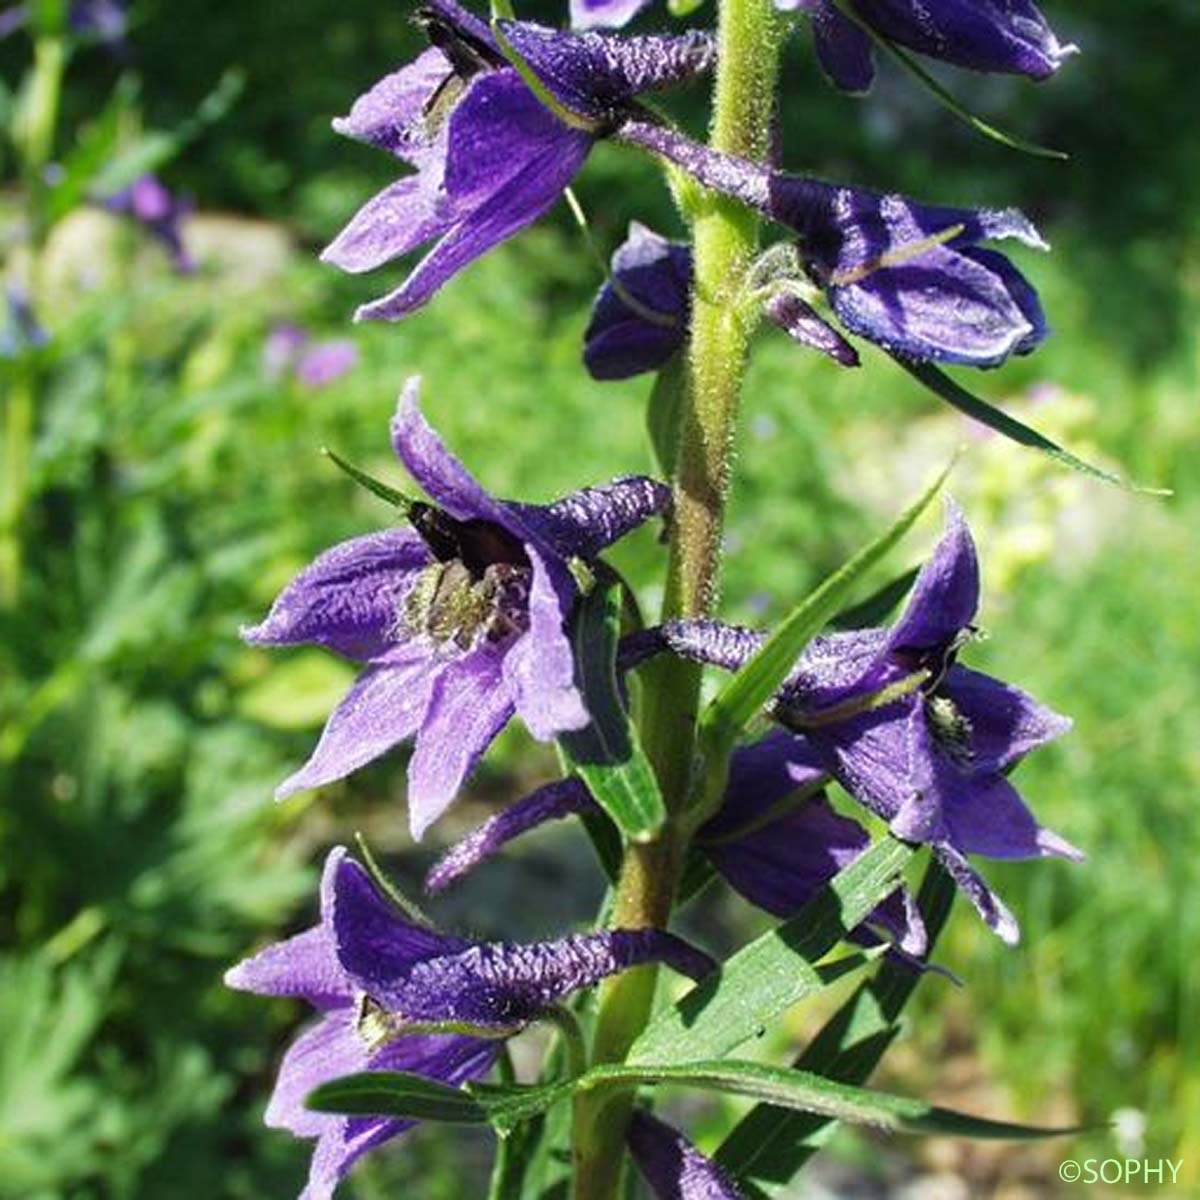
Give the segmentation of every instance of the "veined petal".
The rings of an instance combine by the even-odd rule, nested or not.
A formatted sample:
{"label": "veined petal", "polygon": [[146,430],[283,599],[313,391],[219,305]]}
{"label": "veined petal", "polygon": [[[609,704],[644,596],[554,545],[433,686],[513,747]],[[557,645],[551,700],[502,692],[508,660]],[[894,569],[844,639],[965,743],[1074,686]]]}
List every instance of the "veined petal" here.
{"label": "veined petal", "polygon": [[369,659],[385,654],[397,642],[397,622],[404,596],[416,573],[433,561],[429,551],[417,535],[409,529],[393,529],[341,542],[318,557],[284,589],[261,624],[241,630],[242,639],[257,645],[321,644],[354,659]]}
{"label": "veined petal", "polygon": [[519,944],[497,943],[478,944],[463,953],[417,963],[400,985],[376,995],[384,1006],[417,1021],[459,1021],[500,1030],[515,1029],[539,1017],[563,997],[633,966],[654,962],[663,963],[697,980],[717,965],[710,958],[673,935],[654,929],[608,931],[572,936],[549,942]]}
{"label": "veined petal", "polygon": [[290,938],[273,944],[227,971],[223,981],[229,988],[264,995],[301,997],[320,1009],[331,1009],[350,1002],[353,990],[338,962],[330,932],[322,924]]}
{"label": "veined petal", "polygon": [[577,557],[589,560],[596,558],[606,548],[654,516],[667,514],[671,504],[671,489],[665,484],[644,476],[626,476],[601,485],[580,489],[547,506],[511,504],[525,526],[534,531],[564,559]]}
{"label": "veined petal", "polygon": [[920,570],[903,614],[889,632],[886,646],[889,652],[915,652],[943,650],[953,644],[958,636],[972,624],[978,609],[980,593],[980,577],[976,548],[961,509],[950,499],[945,505],[945,531],[930,557]]}
{"label": "veined petal", "polygon": [[425,889],[431,893],[439,893],[460,880],[485,861],[499,852],[508,842],[543,823],[595,808],[595,802],[585,784],[575,777],[547,784],[493,816],[453,846],[429,872],[425,880]]}
{"label": "veined petal", "polygon": [[636,1164],[658,1200],[742,1200],[743,1194],[716,1164],[700,1153],[688,1139],[672,1127],[658,1120],[643,1109],[636,1109],[631,1118],[627,1135],[627,1143]]}
{"label": "veined petal", "polygon": [[358,1072],[366,1068],[368,1061],[367,1047],[355,1030],[355,1008],[347,1003],[301,1033],[286,1052],[280,1066],[275,1087],[264,1116],[264,1123],[269,1127],[286,1129],[300,1137],[318,1137],[338,1118],[309,1110],[305,1104],[306,1097],[319,1086],[333,1079]]}
{"label": "veined petal", "polygon": [[415,733],[424,715],[435,675],[430,653],[425,647],[407,647],[375,662],[362,674],[331,715],[309,762],[277,788],[276,797],[283,798],[298,790],[315,787],[340,779],[375,759]]}
{"label": "veined petal", "polygon": [[536,739],[548,742],[563,732],[584,728],[590,719],[575,681],[573,652],[564,625],[574,599],[574,586],[567,571],[559,563],[546,559],[530,544],[525,548],[533,567],[529,596],[529,627],[503,655],[502,672],[506,689],[520,716]]}
{"label": "veined petal", "polygon": [[432,822],[447,808],[485,751],[514,713],[514,703],[503,681],[501,656],[486,646],[451,660],[442,668],[434,679],[408,771],[408,798],[410,829],[415,840],[419,840]]}

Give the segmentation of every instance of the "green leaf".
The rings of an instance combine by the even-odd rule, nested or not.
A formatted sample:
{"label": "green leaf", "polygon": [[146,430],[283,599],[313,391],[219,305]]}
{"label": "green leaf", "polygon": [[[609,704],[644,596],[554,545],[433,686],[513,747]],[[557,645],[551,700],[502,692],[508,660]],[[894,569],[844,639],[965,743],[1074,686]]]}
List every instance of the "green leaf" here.
{"label": "green leaf", "polygon": [[361,1115],[379,1115],[458,1124],[488,1124],[488,1110],[465,1091],[407,1072],[367,1071],[336,1079],[320,1086],[307,1097],[307,1106],[317,1111]]}
{"label": "green leaf", "polygon": [[835,5],[843,16],[860,27],[872,42],[897,61],[911,74],[945,107],[958,118],[986,137],[1015,150],[1039,157],[1058,160],[1066,160],[1070,157],[1064,152],[1043,146],[1015,135],[1010,134],[972,113],[909,53],[890,39],[876,31],[871,25],[860,17],[846,0],[834,0]]}
{"label": "green leaf", "polygon": [[884,585],[860,602],[842,610],[831,619],[830,626],[842,630],[852,630],[881,625],[888,618],[911,589],[920,569],[913,567]]}
{"label": "green leaf", "polygon": [[63,159],[61,175],[47,196],[47,217],[51,223],[56,222],[79,205],[87,193],[92,181],[114,155],[122,124],[136,101],[138,86],[131,76],[123,76],[118,82],[108,103],[96,118],[82,127],[71,150]]}
{"label": "green leaf", "polygon": [[[873,978],[863,983],[825,1025],[793,1065],[839,1082],[864,1084],[899,1032],[898,1018],[923,975],[904,964],[888,958]],[[715,1154],[716,1161],[753,1194],[771,1193],[788,1183],[833,1130],[831,1118],[798,1112],[764,1102],[748,1112],[726,1137]],[[930,860],[917,901],[932,949],[947,919],[955,894],[955,885],[938,861]]]}
{"label": "green leaf", "polygon": [[892,526],[831,575],[801,602],[753,658],[740,669],[711,702],[702,719],[701,737],[713,758],[726,755],[742,729],[749,723],[783,683],[807,644],[840,608],[857,582],[904,536],[936,496],[953,465],[952,461]]}
{"label": "green leaf", "polygon": [[930,390],[969,417],[1019,444],[1045,453],[1067,467],[1131,492],[1162,496],[1171,495],[1170,490],[1132,484],[1117,475],[1086,462],[1043,435],[969,392],[933,364],[911,362],[897,357],[894,361]]}
{"label": "green leaf", "polygon": [[623,705],[617,683],[615,658],[620,629],[620,582],[613,574],[601,571],[595,586],[580,602],[572,624],[571,633],[575,655],[577,678],[592,721],[585,729],[563,735],[558,742],[571,769],[583,779],[598,802],[625,835],[632,840],[650,839],[665,819],[665,806],[653,771],[640,746]]}
{"label": "green leaf", "polygon": [[578,1081],[579,1088],[642,1084],[671,1083],[751,1097],[787,1108],[895,1132],[954,1135],[986,1139],[1034,1139],[1080,1132],[1077,1128],[1043,1128],[981,1118],[932,1105],[924,1101],[836,1082],[811,1072],[739,1060],[722,1059],[681,1064],[603,1064],[593,1068]]}
{"label": "green leaf", "polygon": [[634,1044],[629,1057],[631,1062],[671,1063],[723,1055],[761,1032],[765,1025],[800,1000],[827,987],[831,971],[815,965],[900,884],[902,871],[914,852],[910,846],[885,835],[837,876],[796,915],[742,949],[671,1007],[657,1014]]}

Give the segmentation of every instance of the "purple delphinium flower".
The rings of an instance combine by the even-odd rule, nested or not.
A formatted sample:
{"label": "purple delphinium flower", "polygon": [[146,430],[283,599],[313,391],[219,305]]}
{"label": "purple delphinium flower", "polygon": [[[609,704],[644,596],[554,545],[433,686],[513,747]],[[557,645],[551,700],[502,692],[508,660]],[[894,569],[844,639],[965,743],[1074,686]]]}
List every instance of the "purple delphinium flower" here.
{"label": "purple delphinium flower", "polygon": [[[792,917],[840,871],[866,851],[871,839],[857,823],[833,812],[820,790],[828,774],[804,738],[779,729],[753,745],[740,748],[732,757],[728,783],[720,810],[698,832],[695,842],[726,881],[750,902],[779,917]],[[548,821],[599,809],[583,782],[574,778],[550,783],[492,817],[447,852],[426,877],[426,889],[438,893],[458,881],[516,837]],[[869,927],[880,927],[906,955],[922,955],[926,945],[924,925],[907,890],[902,888],[877,907],[862,929],[855,931],[855,940],[873,945],[879,941]]]}
{"label": "purple delphinium flower", "polygon": [[299,381],[307,387],[315,389],[323,387],[343,376],[358,363],[358,350],[354,342],[347,339],[331,339],[313,343],[306,329],[293,322],[280,322],[271,328],[263,344],[263,368],[270,378],[277,379],[290,370]]}
{"label": "purple delphinium flower", "polygon": [[658,1200],[743,1200],[743,1194],[719,1166],[704,1155],[681,1133],[640,1108],[632,1115],[627,1134],[627,1143],[635,1163]]}
{"label": "purple delphinium flower", "polygon": [[364,672],[333,713],[309,761],[279,788],[279,796],[340,779],[415,734],[417,746],[408,767],[410,824],[417,838],[445,808],[489,744],[516,711],[534,736],[546,741],[589,720],[574,680],[573,657],[564,627],[578,592],[569,567],[571,559],[594,560],[606,546],[669,506],[670,489],[646,477],[628,477],[572,494],[546,507],[502,501],[491,497],[448,450],[419,410],[419,378],[407,383],[392,425],[393,450],[433,503],[412,505],[409,527],[372,534],[340,544],[319,557],[281,593],[264,622],[243,632],[247,641],[272,645],[318,643],[365,664]]}
{"label": "purple delphinium flower", "polygon": [[[590,374],[598,380],[618,380],[661,368],[684,344],[689,326],[693,263],[690,245],[669,241],[634,221],[626,240],[613,255],[610,278],[599,290],[585,337],[584,362]],[[763,314],[796,340],[829,355],[844,366],[858,366],[858,354],[848,342],[822,320],[804,300],[790,291],[772,295],[763,306]]]}
{"label": "purple delphinium flower", "polygon": [[146,175],[102,199],[103,206],[112,212],[130,217],[141,225],[164,245],[175,269],[184,275],[195,270],[195,264],[185,247],[182,235],[182,222],[192,206],[174,195],[154,175]]}
{"label": "purple delphinium flower", "polygon": [[[1076,46],[1060,43],[1036,5],[1029,0],[848,0],[857,19],[883,37],[922,54],[977,71],[1021,74],[1040,80],[1052,75],[1067,57],[1078,52]],[[839,89],[853,93],[867,92],[874,78],[873,43],[868,32],[830,0],[775,0],[778,9],[806,11],[811,24],[818,58],[825,73]]]}
{"label": "purple delphinium flower", "polygon": [[849,331],[875,342],[900,358],[988,367],[998,366],[1012,354],[1029,354],[1048,334],[1036,291],[1004,255],[979,243],[1012,238],[1034,248],[1047,249],[1035,228],[1019,211],[926,206],[901,196],[774,172],[760,164],[717,153],[659,125],[633,119],[622,128],[621,138],[672,160],[709,187],[741,200],[798,234],[801,259],[809,278],[824,290],[837,317]]}
{"label": "purple delphinium flower", "polygon": [[[561,998],[630,966],[660,961],[697,978],[715,966],[707,956],[668,934],[652,930],[602,932],[525,945],[479,942],[444,934],[404,915],[378,892],[365,870],[338,847],[327,857],[322,881],[319,925],[268,948],[230,970],[224,979],[229,987],[264,995],[305,998],[320,1013],[320,1021],[299,1036],[284,1057],[265,1117],[266,1124],[317,1141],[303,1200],[327,1200],[353,1163],[364,1153],[410,1128],[414,1122],[383,1117],[350,1117],[309,1111],[304,1101],[316,1087],[338,1077],[363,1071],[407,1071],[454,1086],[483,1077],[491,1067],[505,1038],[538,1019]],[[468,1025],[473,1032],[430,1032],[430,1025]]]}
{"label": "purple delphinium flower", "polygon": [[351,272],[367,271],[440,239],[397,290],[357,310],[356,319],[400,319],[422,305],[456,272],[546,213],[579,170],[595,140],[619,126],[636,94],[678,82],[712,66],[712,39],[700,34],[623,39],[601,34],[574,35],[522,22],[503,22],[503,34],[571,118],[569,123],[544,105],[507,61],[489,26],[450,0],[431,0],[418,14],[434,47],[360,96],[347,117],[334,122],[337,131],[388,151],[416,169],[368,202],[323,254],[323,259]]}
{"label": "purple delphinium flower", "polygon": [[[801,733],[821,764],[855,798],[886,821],[894,835],[910,842],[928,843],[994,931],[1011,943],[1019,938],[1016,919],[967,862],[966,854],[1014,860],[1054,856],[1079,860],[1084,856],[1058,835],[1040,826],[1006,776],[1027,753],[1065,733],[1071,723],[1014,687],[959,665],[956,657],[971,635],[979,598],[979,574],[974,544],[960,510],[949,504],[946,532],[917,578],[907,608],[892,628],[836,633],[813,640],[773,703],[773,715],[786,726]],[[765,635],[709,621],[679,621],[664,626],[661,635],[675,653],[735,671],[763,645]],[[871,698],[895,686],[904,693],[871,709]]]}

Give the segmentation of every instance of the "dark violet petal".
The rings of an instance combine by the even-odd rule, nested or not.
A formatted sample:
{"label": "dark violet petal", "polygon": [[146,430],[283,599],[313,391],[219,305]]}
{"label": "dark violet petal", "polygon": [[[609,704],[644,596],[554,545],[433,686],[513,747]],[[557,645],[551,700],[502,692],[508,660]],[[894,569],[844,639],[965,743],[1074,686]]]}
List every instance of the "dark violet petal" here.
{"label": "dark violet petal", "polygon": [[529,627],[504,654],[502,669],[505,690],[528,729],[537,740],[548,741],[564,732],[584,728],[590,719],[574,677],[574,656],[564,625],[574,598],[574,586],[568,571],[557,561],[547,561],[531,544],[525,547],[533,568],[529,597]]}
{"label": "dark violet petal", "polygon": [[796,341],[826,355],[844,367],[857,367],[860,363],[859,355],[854,347],[822,318],[804,301],[797,296],[786,293],[771,298],[764,306],[766,316]]}
{"label": "dark violet petal", "polygon": [[1010,297],[1020,310],[1031,330],[1014,347],[1012,353],[1018,355],[1029,354],[1049,336],[1050,331],[1039,296],[1034,288],[1016,267],[1003,255],[996,251],[979,247],[966,247],[959,250],[962,256],[978,263],[991,272],[1002,282]]}
{"label": "dark violet petal", "polygon": [[593,310],[593,319],[586,332],[583,359],[589,374],[598,381],[612,382],[659,370],[681,349],[685,339],[683,328],[669,328],[649,322],[634,315],[608,290],[606,285]]}
{"label": "dark violet petal", "polygon": [[658,1200],[742,1200],[743,1194],[716,1164],[700,1153],[692,1143],[674,1128],[658,1120],[643,1109],[636,1109],[630,1120],[627,1141],[632,1157]]}
{"label": "dark violet petal", "polygon": [[366,203],[321,254],[321,260],[348,272],[357,273],[371,270],[418,247],[425,242],[446,232],[453,224],[453,216],[439,200],[440,174],[433,165],[391,184]]}
{"label": "dark violet petal", "polygon": [[454,34],[471,42],[476,53],[497,65],[503,61],[499,48],[487,22],[454,0],[423,0],[422,9]]}
{"label": "dark violet petal", "polygon": [[354,860],[344,855],[336,862],[332,903],[328,919],[340,964],[361,990],[375,996],[405,977],[419,961],[466,951],[473,943],[416,924],[398,911],[392,903],[380,894],[362,866]]}
{"label": "dark violet petal", "polygon": [[891,653],[941,651],[950,647],[961,632],[971,626],[977,613],[980,594],[979,567],[975,545],[961,509],[951,500],[947,500],[945,508],[945,530],[930,558],[920,570],[903,614],[888,634],[888,649]]}
{"label": "dark violet petal", "polygon": [[1060,44],[1033,0],[890,0],[850,0],[857,13],[883,35],[915,51],[977,71],[1017,73],[1041,80],[1054,73],[1066,58],[1078,51],[1073,45]]}
{"label": "dark violet petal", "polygon": [[502,675],[502,659],[491,647],[485,646],[445,663],[434,679],[408,771],[408,801],[410,826],[414,840],[419,840],[429,826],[446,809],[491,742],[512,717],[515,707]]}
{"label": "dark violet petal", "polygon": [[944,817],[951,844],[964,853],[1002,859],[1020,860],[1047,857],[1060,857],[1082,862],[1084,854],[1058,835],[1039,825],[1007,777],[999,775],[975,780],[974,786],[961,788],[944,802]]}
{"label": "dark violet petal", "polygon": [[427,147],[428,139],[424,131],[426,105],[451,74],[450,64],[440,50],[431,47],[404,67],[382,79],[356,100],[349,115],[333,120],[333,128],[339,133],[386,150],[410,161]]}
{"label": "dark violet petal", "polygon": [[392,442],[395,453],[415,481],[437,505],[459,520],[481,519],[494,522],[523,540],[526,532],[514,515],[511,507],[491,497],[449,449],[423,415],[420,404],[421,377],[413,376],[408,379],[402,392],[391,425]]}
{"label": "dark violet petal", "polygon": [[338,1077],[358,1072],[366,1068],[368,1061],[367,1047],[355,1031],[355,1008],[349,1003],[326,1016],[317,1024],[306,1029],[289,1047],[280,1065],[275,1087],[263,1119],[269,1127],[286,1129],[301,1137],[318,1137],[339,1118],[309,1110],[305,1104],[306,1097],[320,1085]]}
{"label": "dark violet petal", "polygon": [[620,282],[622,289],[642,305],[665,318],[675,320],[681,326],[686,324],[693,274],[692,251],[688,244],[669,241],[635,220],[630,223],[626,239],[612,255],[611,272]]}
{"label": "dark violet petal", "polygon": [[368,667],[332,713],[309,761],[277,789],[276,796],[281,799],[300,789],[316,787],[344,777],[377,758],[417,731],[424,715],[435,675],[428,649],[421,647],[406,647]]}
{"label": "dark violet petal", "polygon": [[809,714],[818,713],[855,695],[873,691],[897,680],[905,673],[902,669],[886,662],[887,632],[881,629],[865,629],[830,633],[816,637],[808,645],[787,678],[780,694],[782,705]]}
{"label": "dark violet petal", "polygon": [[284,589],[261,624],[241,630],[242,639],[257,645],[291,645],[307,643],[321,644],[351,658],[363,660],[383,655],[396,644],[403,598],[415,575],[433,560],[422,540],[410,529],[393,529],[342,542],[321,555]]}
{"label": "dark violet petal", "polygon": [[638,630],[621,638],[617,648],[616,665],[618,676],[623,681],[624,674],[668,649],[667,642],[661,627],[652,627],[647,629]]}
{"label": "dark violet petal", "polygon": [[755,743],[740,747],[732,755],[723,803],[717,813],[703,826],[700,836],[706,840],[723,839],[736,835],[740,829],[758,821],[776,804],[798,788],[809,788],[818,784],[826,774],[814,750],[803,738],[777,728]]}
{"label": "dark violet petal", "polygon": [[839,89],[850,94],[866,94],[874,80],[873,48],[869,35],[825,0],[817,0],[811,7],[810,19],[818,61],[829,80]]}
{"label": "dark violet petal", "polygon": [[656,515],[665,515],[671,506],[671,490],[667,485],[645,476],[626,476],[607,483],[573,492],[548,506],[510,505],[518,514],[524,526],[535,532],[564,559],[575,557],[592,560],[609,546]]}
{"label": "dark violet petal", "polygon": [[600,32],[565,33],[528,22],[502,21],[504,35],[555,98],[572,112],[603,124],[613,121],[637,95],[681,83],[710,70],[716,61],[715,41],[709,34],[694,30],[679,36],[623,36]]}
{"label": "dark violet petal", "polygon": [[670,650],[681,657],[730,671],[739,670],[767,642],[767,634],[709,619],[683,620],[667,621],[660,629],[661,637]]}
{"label": "dark violet petal", "polygon": [[435,895],[460,880],[518,836],[546,822],[593,809],[596,805],[586,786],[576,777],[547,784],[493,816],[452,847],[425,877],[425,889]]}
{"label": "dark violet petal", "polygon": [[934,854],[945,867],[960,890],[965,894],[989,927],[1007,944],[1014,945],[1020,941],[1019,924],[1014,916],[978,873],[972,868],[963,855],[951,847],[944,845],[934,846]]}
{"label": "dark violet petal", "polygon": [[639,12],[649,4],[652,0],[570,0],[571,25],[576,29],[605,28],[615,29],[623,27]]}
{"label": "dark violet petal", "polygon": [[443,187],[455,223],[396,291],[359,309],[356,318],[398,320],[422,305],[460,269],[543,215],[555,202],[581,166],[591,146],[592,137],[563,124],[536,99],[513,70],[500,70],[477,77],[451,114],[448,125],[448,148]]}
{"label": "dark violet petal", "polygon": [[1071,720],[1041,705],[1022,690],[956,664],[948,671],[942,689],[970,724],[972,760],[976,770],[1004,772],[1033,750],[1065,734],[1072,726]]}
{"label": "dark violet petal", "polygon": [[672,934],[653,929],[606,931],[568,937],[551,942],[519,944],[493,943],[477,945],[460,954],[416,964],[402,983],[376,996],[386,1007],[417,1021],[459,1021],[500,1030],[516,1029],[544,1014],[552,1005],[573,992],[630,967],[653,962],[664,963],[692,978],[700,978],[716,967],[714,961]]}

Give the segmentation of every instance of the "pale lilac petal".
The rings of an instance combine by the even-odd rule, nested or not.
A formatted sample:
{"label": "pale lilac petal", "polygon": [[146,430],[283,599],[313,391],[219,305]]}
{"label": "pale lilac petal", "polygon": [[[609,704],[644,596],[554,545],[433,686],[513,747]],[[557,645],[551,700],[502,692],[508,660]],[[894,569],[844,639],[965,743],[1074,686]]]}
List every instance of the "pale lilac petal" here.
{"label": "pale lilac petal", "polygon": [[296,378],[307,387],[317,389],[327,386],[349,372],[358,363],[358,349],[355,343],[347,339],[332,339],[314,344],[302,354],[296,366]]}
{"label": "pale lilac petal", "polygon": [[767,634],[709,619],[667,621],[661,628],[660,633],[667,647],[673,652],[685,658],[730,671],[738,670],[755,655],[767,641]]}
{"label": "pale lilac petal", "polygon": [[634,1160],[658,1200],[743,1200],[743,1194],[715,1163],[699,1152],[691,1142],[675,1129],[653,1117],[643,1109],[637,1109],[631,1117],[627,1135],[627,1142]]}
{"label": "pale lilac petal", "polygon": [[320,786],[346,776],[375,759],[415,733],[424,716],[434,680],[429,651],[422,647],[407,647],[387,659],[380,660],[367,668],[331,715],[309,762],[277,788],[276,797],[283,798],[298,790]]}
{"label": "pale lilac petal", "polygon": [[556,564],[548,563],[531,544],[526,547],[532,566],[532,578],[529,596],[529,629],[504,653],[502,670],[505,687],[523,721],[535,738],[546,742],[564,732],[584,728],[591,720],[574,679],[574,656],[563,625],[574,598],[574,589],[568,573]]}
{"label": "pale lilac petal", "polygon": [[491,648],[485,647],[447,663],[435,677],[408,770],[408,798],[410,829],[417,841],[451,802],[489,745],[514,714],[514,704],[503,681],[501,658]]}
{"label": "pale lilac petal", "polygon": [[352,994],[352,988],[338,962],[332,940],[323,923],[291,938],[273,944],[227,971],[223,981],[229,988],[264,995],[302,997],[320,1009],[334,1008],[348,1002]]}
{"label": "pale lilac petal", "polygon": [[328,1126],[332,1117],[308,1109],[304,1101],[319,1086],[336,1078],[364,1070],[368,1063],[367,1047],[356,1031],[356,1011],[352,1004],[345,1004],[299,1035],[287,1050],[280,1066],[275,1087],[264,1116],[264,1123],[269,1127],[286,1129],[301,1137],[319,1137]]}
{"label": "pale lilac petal", "polygon": [[440,236],[453,226],[454,216],[439,200],[440,179],[436,170],[430,167],[419,173],[408,176],[390,184],[360,208],[334,240],[321,254],[321,260],[353,273],[369,271],[415,249],[432,238]]}
{"label": "pale lilac petal", "polygon": [[364,660],[381,656],[396,645],[404,596],[417,573],[432,562],[431,553],[411,529],[392,529],[342,542],[319,556],[292,581],[277,598],[264,622],[241,630],[242,639],[257,645],[292,645],[304,643],[322,644],[348,657]]}
{"label": "pale lilac petal", "polygon": [[576,29],[583,30],[594,28],[621,28],[649,4],[652,0],[570,0],[571,25]]}
{"label": "pale lilac petal", "polygon": [[425,889],[431,893],[439,893],[460,880],[485,861],[498,853],[509,841],[546,822],[597,808],[585,784],[576,778],[551,782],[493,816],[453,846],[429,872],[425,880]]}

